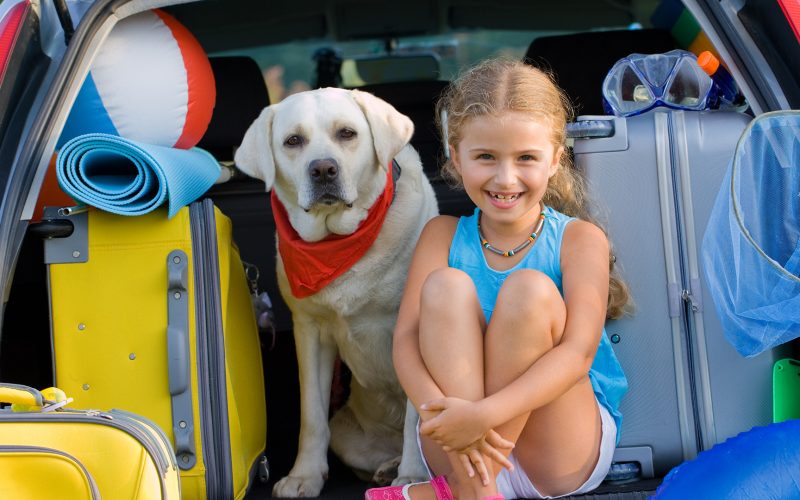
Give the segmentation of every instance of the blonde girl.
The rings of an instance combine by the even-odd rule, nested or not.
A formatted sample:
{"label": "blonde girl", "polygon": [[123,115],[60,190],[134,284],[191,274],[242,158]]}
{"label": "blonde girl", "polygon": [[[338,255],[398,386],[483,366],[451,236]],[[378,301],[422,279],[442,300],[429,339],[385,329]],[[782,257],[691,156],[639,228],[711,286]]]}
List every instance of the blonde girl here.
{"label": "blonde girl", "polygon": [[438,116],[443,116],[450,158],[442,170],[461,185],[476,207],[471,217],[438,216],[427,224],[415,249],[394,335],[394,363],[402,386],[420,413],[419,442],[432,478],[432,482],[368,490],[366,498],[430,499],[541,498],[584,493],[596,488],[607,474],[618,438],[621,419],[619,404],[628,384],[603,329],[606,318],[621,315],[629,298],[624,284],[614,275],[608,240],[603,230],[590,220],[582,186],[565,152],[565,130],[570,114],[568,102],[548,74],[521,62],[498,59],[483,62],[458,77],[438,104]]}

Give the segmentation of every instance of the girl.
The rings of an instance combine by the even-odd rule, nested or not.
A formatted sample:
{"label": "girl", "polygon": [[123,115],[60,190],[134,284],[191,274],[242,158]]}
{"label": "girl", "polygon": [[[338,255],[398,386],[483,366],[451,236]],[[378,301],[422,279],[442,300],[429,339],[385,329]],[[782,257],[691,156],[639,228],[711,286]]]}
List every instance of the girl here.
{"label": "girl", "polygon": [[366,498],[430,499],[537,498],[585,493],[600,485],[610,466],[620,424],[619,402],[628,385],[604,331],[604,320],[621,315],[629,298],[624,284],[614,274],[609,244],[603,230],[589,220],[582,186],[564,151],[566,122],[570,119],[567,99],[546,73],[519,61],[489,60],[466,72],[454,82],[437,106],[450,153],[442,171],[460,183],[477,208],[470,217],[440,216],[430,221],[422,232],[412,261],[394,335],[394,363],[402,386],[420,414],[419,443],[433,478],[432,482],[368,490]]}

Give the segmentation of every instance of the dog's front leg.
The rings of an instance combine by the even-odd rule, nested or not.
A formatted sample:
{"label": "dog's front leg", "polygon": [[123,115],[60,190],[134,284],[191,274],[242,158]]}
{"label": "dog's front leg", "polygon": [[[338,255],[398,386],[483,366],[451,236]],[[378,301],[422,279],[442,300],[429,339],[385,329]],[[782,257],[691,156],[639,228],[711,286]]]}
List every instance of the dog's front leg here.
{"label": "dog's front leg", "polygon": [[297,353],[300,385],[301,419],[298,453],[295,463],[289,474],[276,483],[273,489],[273,496],[282,498],[315,497],[319,496],[328,473],[327,453],[330,437],[328,422],[328,413],[333,367],[337,351],[334,343],[324,335],[319,325],[311,321],[295,321],[294,332]]}
{"label": "dog's front leg", "polygon": [[429,480],[429,475],[417,441],[417,424],[419,417],[414,405],[407,399],[403,433],[403,446],[401,460],[398,469],[398,474],[391,484],[396,485],[402,485]]}

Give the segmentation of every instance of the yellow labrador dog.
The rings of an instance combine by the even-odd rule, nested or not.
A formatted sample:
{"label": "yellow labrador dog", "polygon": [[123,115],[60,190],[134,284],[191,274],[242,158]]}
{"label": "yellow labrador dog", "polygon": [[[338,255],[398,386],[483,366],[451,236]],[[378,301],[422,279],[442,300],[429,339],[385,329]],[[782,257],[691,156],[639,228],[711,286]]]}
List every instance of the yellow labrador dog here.
{"label": "yellow labrador dog", "polygon": [[[325,88],[292,95],[265,109],[248,130],[235,156],[236,165],[246,174],[261,179],[272,192],[273,211],[279,231],[277,275],[281,293],[292,312],[300,376],[301,418],[298,454],[291,472],[274,486],[274,497],[318,497],[328,473],[327,446],[364,479],[393,477],[396,485],[427,478],[416,442],[416,415],[397,380],[391,357],[393,330],[412,252],[423,225],[438,212],[436,197],[423,171],[418,153],[408,144],[413,132],[413,122],[386,102],[364,91]],[[353,373],[347,403],[328,421],[331,384],[337,353]]]}

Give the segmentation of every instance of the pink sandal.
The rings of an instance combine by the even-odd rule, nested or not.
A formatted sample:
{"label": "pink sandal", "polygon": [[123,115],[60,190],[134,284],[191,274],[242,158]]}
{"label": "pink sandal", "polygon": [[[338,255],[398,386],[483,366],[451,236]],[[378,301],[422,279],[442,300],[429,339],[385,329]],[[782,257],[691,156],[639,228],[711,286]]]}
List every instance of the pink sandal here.
{"label": "pink sandal", "polygon": [[[409,500],[408,491],[412,486],[425,483],[412,483],[401,486],[393,486],[368,489],[365,494],[365,500]],[[430,483],[434,490],[437,500],[454,500],[454,497],[444,476],[438,476],[432,479]],[[485,497],[485,500],[504,500],[503,496],[498,494],[490,497]]]}

